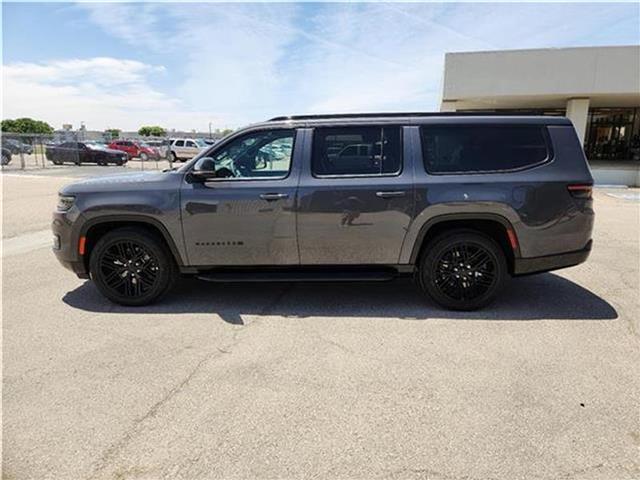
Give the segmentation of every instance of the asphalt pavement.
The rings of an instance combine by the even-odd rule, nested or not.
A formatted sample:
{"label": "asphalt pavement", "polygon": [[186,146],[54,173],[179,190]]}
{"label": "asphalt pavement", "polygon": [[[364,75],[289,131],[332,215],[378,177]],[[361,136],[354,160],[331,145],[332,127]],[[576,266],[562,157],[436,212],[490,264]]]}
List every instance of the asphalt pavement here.
{"label": "asphalt pavement", "polygon": [[[91,282],[78,279],[59,265],[50,250],[48,231],[57,188],[81,175],[73,168],[58,173],[3,174],[2,332],[3,336],[3,479],[202,479],[206,478],[433,479],[639,479],[640,470],[640,202],[617,191],[595,191],[596,224],[593,253],[587,263],[570,269],[512,280],[495,305],[476,313],[447,313],[421,296],[411,281],[337,284],[213,284],[185,279],[163,303],[143,308],[116,307],[100,296]],[[117,167],[97,167],[102,172]]]}

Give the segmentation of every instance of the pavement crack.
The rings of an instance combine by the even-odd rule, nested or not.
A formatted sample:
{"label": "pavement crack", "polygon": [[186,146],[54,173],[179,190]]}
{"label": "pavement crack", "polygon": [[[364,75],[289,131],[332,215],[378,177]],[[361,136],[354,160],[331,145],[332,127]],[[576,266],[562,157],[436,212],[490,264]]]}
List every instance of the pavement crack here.
{"label": "pavement crack", "polygon": [[[237,330],[232,334],[231,341],[226,345],[219,347],[202,358],[181,381],[167,392],[147,410],[145,414],[135,419],[133,423],[119,440],[113,443],[103,452],[88,478],[95,479],[103,471],[108,467],[117,456],[141,430],[143,424],[150,419],[154,418],[162,407],[179,394],[190,382],[197,374],[206,363],[227,354],[232,353],[232,348],[240,342],[240,333],[246,330],[250,325],[254,325],[257,321],[254,321]],[[287,284],[265,307],[260,310],[259,315],[266,315],[273,311],[286,295],[294,288],[294,284]]]}

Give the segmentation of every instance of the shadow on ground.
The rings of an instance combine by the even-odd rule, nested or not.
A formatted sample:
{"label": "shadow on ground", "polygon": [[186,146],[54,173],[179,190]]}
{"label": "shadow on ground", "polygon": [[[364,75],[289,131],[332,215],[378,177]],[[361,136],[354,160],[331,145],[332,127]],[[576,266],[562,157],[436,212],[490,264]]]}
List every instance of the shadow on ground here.
{"label": "shadow on ground", "polygon": [[102,296],[90,281],[63,296],[63,301],[72,307],[92,312],[111,313],[175,314],[182,313],[204,313],[217,314],[227,323],[243,325],[242,315],[271,315],[293,317],[366,317],[385,319],[427,320],[431,318],[446,318],[466,320],[608,320],[617,318],[617,312],[607,301],[573,282],[557,275],[548,273],[534,276],[512,279],[495,303],[478,312],[455,312],[443,310],[423,296],[411,280],[402,279],[381,283],[253,283],[219,284],[190,279],[183,279],[173,292],[158,304],[144,307],[125,307],[112,304]]}

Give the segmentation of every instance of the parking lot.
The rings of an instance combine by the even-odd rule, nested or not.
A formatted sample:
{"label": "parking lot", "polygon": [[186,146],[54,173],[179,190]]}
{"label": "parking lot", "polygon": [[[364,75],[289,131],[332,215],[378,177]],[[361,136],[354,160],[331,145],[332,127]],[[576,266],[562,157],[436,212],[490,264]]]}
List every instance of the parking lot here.
{"label": "parking lot", "polygon": [[59,187],[78,177],[123,171],[123,167],[63,167],[3,174],[3,479],[379,478],[406,479],[640,479],[640,203],[635,190],[595,190],[596,225],[593,252],[588,262],[571,269],[513,280],[495,305],[476,313],[446,312],[424,299],[409,280],[370,284],[212,284],[186,279],[162,304],[141,308],[118,307],[103,299],[90,282],[78,279],[59,265],[50,250],[50,217]]}

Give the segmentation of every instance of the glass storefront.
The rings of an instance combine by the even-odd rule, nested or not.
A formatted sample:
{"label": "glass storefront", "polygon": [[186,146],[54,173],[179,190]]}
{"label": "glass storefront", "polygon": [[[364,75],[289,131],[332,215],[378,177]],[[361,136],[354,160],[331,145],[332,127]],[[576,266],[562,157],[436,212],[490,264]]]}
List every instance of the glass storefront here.
{"label": "glass storefront", "polygon": [[640,108],[594,108],[589,111],[585,142],[585,152],[590,160],[631,160],[640,161]]}

